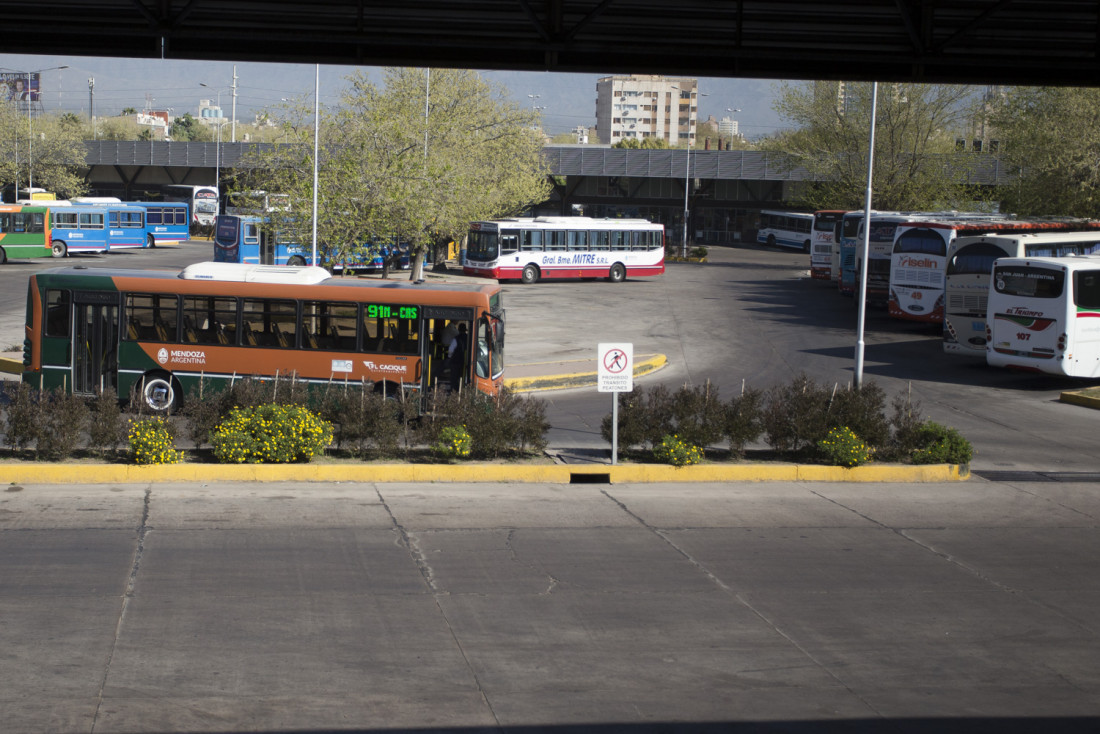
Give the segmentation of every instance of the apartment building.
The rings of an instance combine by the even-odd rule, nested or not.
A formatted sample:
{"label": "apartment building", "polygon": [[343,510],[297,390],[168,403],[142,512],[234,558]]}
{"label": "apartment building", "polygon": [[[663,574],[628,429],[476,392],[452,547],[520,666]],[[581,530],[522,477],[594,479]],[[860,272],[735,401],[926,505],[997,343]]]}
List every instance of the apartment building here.
{"label": "apartment building", "polygon": [[597,134],[600,143],[614,144],[626,139],[636,139],[640,142],[648,138],[663,139],[672,147],[695,143],[698,108],[698,80],[693,78],[673,78],[656,75],[605,76],[597,81]]}

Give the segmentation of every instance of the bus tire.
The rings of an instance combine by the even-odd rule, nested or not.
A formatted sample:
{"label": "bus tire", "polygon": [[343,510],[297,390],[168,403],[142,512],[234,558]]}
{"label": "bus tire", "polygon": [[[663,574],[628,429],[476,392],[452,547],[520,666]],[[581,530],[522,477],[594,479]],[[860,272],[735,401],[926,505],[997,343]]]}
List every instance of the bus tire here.
{"label": "bus tire", "polygon": [[8,259],[5,248],[0,248],[0,264],[6,264]]}
{"label": "bus tire", "polygon": [[806,240],[803,244],[803,252],[807,254],[811,253],[811,244],[810,240]]}
{"label": "bus tire", "polygon": [[149,233],[148,238],[147,246],[150,248],[156,248],[156,241],[154,235],[150,234]]}
{"label": "bus tire", "polygon": [[523,268],[521,276],[521,281],[526,284],[536,283],[540,278],[540,272],[537,266],[533,264],[529,264]]}
{"label": "bus tire", "polygon": [[306,264],[304,259],[300,256],[293,256],[287,261],[288,266],[303,266]]}
{"label": "bus tire", "polygon": [[54,258],[62,258],[67,256],[67,246],[65,242],[58,240],[53,240],[51,243],[51,256]]}
{"label": "bus tire", "polygon": [[626,277],[626,270],[624,265],[620,263],[613,264],[609,270],[608,281],[615,283],[623,282]]}
{"label": "bus tire", "polygon": [[179,385],[170,374],[162,372],[152,372],[146,374],[135,387],[136,395],[140,404],[147,408],[157,415],[162,415],[170,413],[178,407],[180,402],[180,392]]}
{"label": "bus tire", "polygon": [[775,235],[769,234],[766,241],[766,245],[773,248],[777,246]]}

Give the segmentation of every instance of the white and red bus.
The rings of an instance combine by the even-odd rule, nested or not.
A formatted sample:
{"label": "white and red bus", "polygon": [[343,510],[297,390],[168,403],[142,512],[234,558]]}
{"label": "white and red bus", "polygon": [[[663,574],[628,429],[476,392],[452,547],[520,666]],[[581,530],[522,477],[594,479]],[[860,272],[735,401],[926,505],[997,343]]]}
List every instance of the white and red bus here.
{"label": "white and red bus", "polygon": [[545,278],[606,278],[615,283],[630,277],[659,275],[664,272],[664,226],[641,219],[599,219],[584,217],[538,217],[475,222],[471,223],[463,269],[465,274],[502,279],[517,279],[531,284]]}
{"label": "white and red bus", "polygon": [[1001,258],[994,263],[988,305],[986,358],[990,365],[1068,376],[1096,378],[1100,375],[1100,256],[1087,255],[1075,257]]}
{"label": "white and red bus", "polygon": [[810,271],[812,279],[831,280],[838,266],[833,262],[839,263],[839,253],[840,227],[846,210],[818,210],[814,214],[811,243],[811,252]]}
{"label": "white and red bus", "polygon": [[945,309],[943,325],[943,349],[948,354],[972,356],[985,360],[986,352],[987,307],[993,263],[1002,258],[1067,257],[1100,252],[1100,231],[1085,232],[1021,233],[959,237],[954,240],[949,248],[945,282]]}
{"label": "white and red bus", "polygon": [[898,226],[893,248],[890,276],[888,309],[891,316],[899,319],[928,323],[942,323],[944,311],[945,281],[948,248],[956,237],[986,234],[1005,234],[1035,232],[1086,231],[1100,229],[1100,222],[1077,219],[1019,221],[1011,219],[978,215],[909,223]]}

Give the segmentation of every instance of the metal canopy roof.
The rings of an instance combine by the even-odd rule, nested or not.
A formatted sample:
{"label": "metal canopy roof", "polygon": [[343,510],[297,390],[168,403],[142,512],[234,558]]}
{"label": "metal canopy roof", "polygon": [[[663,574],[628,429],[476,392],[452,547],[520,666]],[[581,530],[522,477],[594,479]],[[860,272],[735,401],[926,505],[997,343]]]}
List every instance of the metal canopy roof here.
{"label": "metal canopy roof", "polygon": [[0,0],[5,53],[445,67],[606,73],[611,72],[679,74],[722,77],[1095,85],[1100,78],[1100,2],[1089,0],[729,0],[258,0]]}

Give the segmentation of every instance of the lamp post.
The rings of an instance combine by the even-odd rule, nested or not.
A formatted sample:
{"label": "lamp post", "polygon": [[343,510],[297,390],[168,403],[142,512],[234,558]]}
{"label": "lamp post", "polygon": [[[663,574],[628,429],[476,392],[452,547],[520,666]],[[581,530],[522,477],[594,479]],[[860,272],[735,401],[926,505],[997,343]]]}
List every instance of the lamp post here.
{"label": "lamp post", "polygon": [[687,132],[688,144],[685,159],[685,180],[684,203],[681,257],[687,258],[688,225],[689,211],[690,171],[690,164],[691,154],[693,147],[693,139],[691,135],[691,126],[690,122],[691,108],[691,88],[684,89],[677,85],[671,85],[672,88],[687,93],[688,107]]}
{"label": "lamp post", "polygon": [[[215,186],[218,190],[220,196],[220,153],[221,129],[223,122],[221,114],[220,99],[220,95],[223,90],[217,89],[215,91],[217,98],[217,105],[219,114],[217,120],[216,157],[216,163]],[[199,82],[199,86],[212,89],[209,84]]]}
{"label": "lamp post", "polygon": [[[28,190],[33,188],[33,116],[32,112],[34,96],[31,89],[31,74],[38,74],[47,71],[69,69],[68,64],[31,71],[4,68],[4,70],[24,75],[26,79],[26,85],[23,94],[26,95],[28,119]],[[17,186],[18,170],[16,180],[16,200],[18,200],[18,191]]]}

